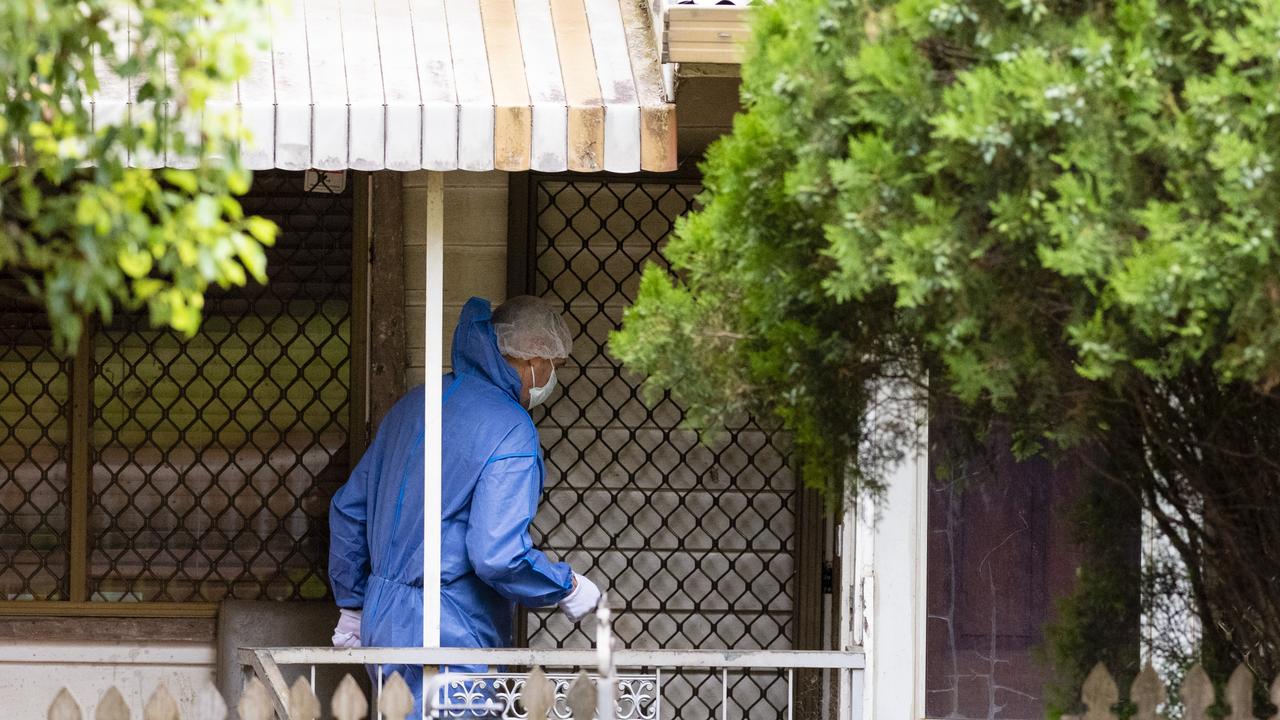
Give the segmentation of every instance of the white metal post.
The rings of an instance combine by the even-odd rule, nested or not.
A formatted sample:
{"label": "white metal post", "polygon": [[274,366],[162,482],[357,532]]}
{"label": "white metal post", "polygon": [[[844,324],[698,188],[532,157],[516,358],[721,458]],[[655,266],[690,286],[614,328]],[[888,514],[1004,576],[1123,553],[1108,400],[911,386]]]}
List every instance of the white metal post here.
{"label": "white metal post", "polygon": [[[841,583],[838,593],[838,631],[837,650],[849,651],[856,647],[863,647],[863,601],[864,578],[859,553],[867,552],[868,546],[861,538],[861,527],[857,520],[859,506],[867,500],[859,495],[846,509],[837,531]],[[861,714],[859,703],[861,695],[853,692],[850,673],[842,671],[837,675],[838,719],[846,720]]]}
{"label": "white metal post", "polygon": [[614,680],[614,644],[611,623],[611,611],[608,604],[607,591],[601,595],[596,611],[597,627],[597,661],[598,671],[596,720],[616,720],[614,698],[615,687]]}
{"label": "white metal post", "polygon": [[[925,651],[928,529],[927,522],[928,471],[926,402],[908,387],[888,385],[879,390],[881,407],[893,406],[893,412],[911,414],[917,433],[902,462],[888,474],[881,512],[877,514],[874,507],[862,505],[855,514],[857,529],[855,553],[858,576],[854,600],[861,617],[853,616],[853,630],[862,623],[861,643],[866,655],[861,701],[863,717],[878,720],[912,720],[923,716],[925,696]],[[851,676],[848,697],[857,704]],[[880,422],[872,417],[873,428]]]}
{"label": "white metal post", "polygon": [[443,175],[439,172],[429,172],[427,178],[425,317],[425,349],[424,368],[425,402],[423,525],[423,600],[422,631],[424,647],[440,647],[440,618],[442,434],[443,306],[444,251],[443,196]]}

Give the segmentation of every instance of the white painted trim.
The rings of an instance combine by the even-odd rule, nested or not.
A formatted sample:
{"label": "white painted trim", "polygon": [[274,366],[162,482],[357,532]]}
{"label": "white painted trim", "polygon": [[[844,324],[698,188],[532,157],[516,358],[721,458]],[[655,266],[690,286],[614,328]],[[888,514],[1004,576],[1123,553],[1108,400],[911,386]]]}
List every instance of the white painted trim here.
{"label": "white painted trim", "polygon": [[[422,116],[422,98],[414,42],[413,19],[408,0],[374,0],[374,10],[376,14],[378,50],[382,60],[383,83],[386,105],[385,118],[386,122],[384,159],[387,169],[401,171],[413,171],[421,168]],[[415,58],[415,62],[408,62],[406,58]]]}
{"label": "white painted trim", "polygon": [[440,616],[442,441],[443,295],[444,262],[444,213],[443,176],[438,172],[429,172],[427,183],[425,290],[425,326],[424,379],[425,383],[424,436],[423,615],[423,647],[440,647]]}
{"label": "white painted trim", "polygon": [[241,158],[245,167],[252,170],[262,170],[274,167],[275,153],[275,108],[277,101],[273,64],[273,53],[270,26],[262,38],[257,38],[246,44],[246,51],[251,55],[249,72],[238,81],[235,94],[240,126],[248,132],[249,137],[241,142]]}
{"label": "white painted trim", "polygon": [[303,0],[305,7],[305,30],[308,62],[310,67],[311,113],[311,152],[310,167],[322,170],[339,170],[347,168],[349,163],[350,129],[349,98],[343,42],[342,23],[337,0]]}
{"label": "white painted trim", "polygon": [[927,402],[922,401],[916,408],[919,427],[914,449],[915,478],[914,539],[916,544],[915,585],[914,621],[913,626],[915,645],[914,682],[913,693],[916,710],[913,717],[924,718],[926,710],[925,706],[927,693],[926,674],[928,612],[928,542],[929,538],[928,507],[929,492],[928,421]]}
{"label": "white painted trim", "polygon": [[474,171],[494,170],[494,100],[482,18],[477,0],[445,0],[445,12],[449,35],[458,104],[457,143],[458,169]]}
{"label": "white painted trim", "polygon": [[[585,668],[599,666],[598,649],[542,648],[440,648],[428,650],[412,648],[378,648],[286,647],[282,648],[241,648],[238,653],[242,665],[251,665],[255,655],[270,657],[277,665],[394,664],[417,665],[464,665],[541,666],[545,668],[581,667]],[[759,668],[826,668],[859,671],[864,667],[864,658],[859,651],[701,650],[659,650],[615,649],[611,655],[614,668],[705,668],[728,669]]]}
{"label": "white painted trim", "polygon": [[[862,576],[859,552],[863,545],[859,540],[860,525],[857,521],[858,504],[854,503],[847,508],[837,529],[841,584],[839,590],[837,615],[839,623],[837,649],[844,650],[859,646],[865,653],[870,651],[863,643],[863,616],[860,591]],[[838,718],[863,717],[862,703],[856,703],[855,698],[863,697],[861,689],[854,687],[853,678],[841,676],[838,686]]]}
{"label": "white painted trim", "polygon": [[421,165],[424,169],[440,171],[458,169],[458,107],[451,51],[444,0],[410,0],[414,44],[422,105],[420,109],[421,141]]}
{"label": "white painted trim", "polygon": [[[841,624],[843,642],[853,642],[861,630],[860,639],[866,653],[867,667],[861,706],[862,717],[880,720],[917,720],[924,717],[927,608],[928,473],[927,408],[923,398],[905,398],[882,402],[910,402],[905,410],[914,414],[918,431],[902,463],[886,478],[886,489],[878,507],[860,497],[854,511],[856,528],[852,622]],[[893,397],[908,394],[899,387]]]}
{"label": "white painted trim", "polygon": [[[387,76],[414,69],[410,54],[393,57],[385,65],[381,56],[382,35],[386,35],[388,47],[394,47],[393,35],[389,29],[384,34],[378,26],[376,3],[372,0],[340,0],[338,6],[348,106],[347,167],[358,170],[373,171],[384,169],[387,146],[388,117]],[[407,22],[397,26],[406,31],[403,44],[411,49],[411,38],[407,36]],[[414,141],[419,137],[419,128],[412,127]],[[418,148],[416,142],[411,153],[416,159]],[[401,6],[407,19],[407,7]]]}
{"label": "white painted trim", "polygon": [[98,77],[99,87],[97,94],[90,98],[94,132],[98,132],[109,126],[122,126],[127,123],[129,106],[132,96],[128,80],[117,75],[111,67],[112,62],[122,62],[127,58],[131,50],[129,35],[129,17],[127,13],[121,18],[118,8],[105,24],[114,46],[115,57],[110,59],[100,56],[101,45],[95,45],[94,66]]}
{"label": "white painted trim", "polygon": [[79,665],[155,665],[160,666],[183,665],[213,665],[216,661],[216,648],[206,644],[186,644],[104,645],[81,643],[38,642],[0,643],[0,663]]}
{"label": "white painted trim", "polygon": [[590,2],[585,4],[590,29],[602,99],[606,106],[605,117],[604,169],[609,172],[629,173],[641,170],[641,142],[640,109],[620,7],[617,2]]}
{"label": "white painted trim", "polygon": [[[286,170],[304,170],[312,167],[312,101],[310,66],[308,60],[308,42],[305,19],[306,9],[303,0],[282,0],[277,4],[267,4],[272,22],[272,59],[274,90],[274,105],[273,130],[274,152],[273,167]],[[248,108],[266,101],[245,94],[253,86],[241,84],[241,103]],[[249,128],[265,125],[266,119],[253,112]]]}
{"label": "white painted trim", "polygon": [[546,0],[515,0],[527,81],[532,105],[532,135],[530,168],[537,171],[557,172],[567,170],[567,145],[568,135],[565,93],[550,6]]}

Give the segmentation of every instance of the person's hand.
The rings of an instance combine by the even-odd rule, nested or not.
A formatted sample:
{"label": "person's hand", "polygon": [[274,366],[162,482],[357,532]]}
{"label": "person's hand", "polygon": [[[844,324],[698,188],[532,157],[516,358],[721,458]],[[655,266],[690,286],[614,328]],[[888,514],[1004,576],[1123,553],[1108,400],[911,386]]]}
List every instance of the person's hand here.
{"label": "person's hand", "polygon": [[577,622],[597,608],[602,593],[595,584],[583,575],[574,573],[574,586],[569,595],[559,602],[559,607],[571,621]]}
{"label": "person's hand", "polygon": [[361,640],[360,636],[362,611],[342,608],[338,622],[333,631],[332,643],[335,647],[348,648],[361,648]]}

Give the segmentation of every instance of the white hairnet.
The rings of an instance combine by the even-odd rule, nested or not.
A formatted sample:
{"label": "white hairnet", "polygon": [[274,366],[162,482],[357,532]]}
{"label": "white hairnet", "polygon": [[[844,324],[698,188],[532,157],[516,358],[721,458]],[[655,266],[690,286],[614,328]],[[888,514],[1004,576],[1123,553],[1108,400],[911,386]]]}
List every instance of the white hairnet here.
{"label": "white hairnet", "polygon": [[520,359],[543,358],[552,359],[569,358],[572,347],[572,337],[560,313],[553,304],[541,298],[526,295],[510,298],[494,311],[492,319],[500,352],[507,356]]}

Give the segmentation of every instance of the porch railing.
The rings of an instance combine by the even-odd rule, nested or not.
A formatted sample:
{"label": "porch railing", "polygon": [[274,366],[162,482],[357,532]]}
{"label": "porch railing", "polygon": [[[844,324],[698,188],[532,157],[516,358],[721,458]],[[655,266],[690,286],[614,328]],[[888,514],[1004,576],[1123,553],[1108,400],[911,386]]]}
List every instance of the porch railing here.
{"label": "porch railing", "polygon": [[[864,655],[858,651],[698,650],[657,650],[617,649],[612,635],[609,610],[603,606],[597,614],[597,648],[589,649],[353,648],[244,648],[238,652],[247,685],[256,678],[266,688],[279,719],[297,720],[290,710],[290,688],[281,667],[309,666],[312,679],[317,665],[418,665],[428,670],[424,714],[429,717],[529,717],[528,678],[549,684],[546,708],[554,718],[591,719],[575,711],[575,684],[585,686],[578,694],[592,693],[597,720],[660,719],[664,675],[700,673],[719,679],[720,696],[716,716],[730,718],[731,680],[748,673],[784,673],[786,677],[786,718],[790,720],[796,700],[796,671],[823,670],[834,673],[840,696],[851,706],[838,710],[841,720],[856,718],[862,692]],[[530,673],[433,674],[435,668],[471,665],[531,668]],[[484,686],[484,691],[465,691],[466,701],[495,703],[488,714],[477,711],[475,705],[460,706],[457,688]],[[386,692],[388,678],[376,677],[374,707],[381,707],[379,695]]]}

